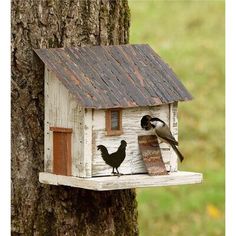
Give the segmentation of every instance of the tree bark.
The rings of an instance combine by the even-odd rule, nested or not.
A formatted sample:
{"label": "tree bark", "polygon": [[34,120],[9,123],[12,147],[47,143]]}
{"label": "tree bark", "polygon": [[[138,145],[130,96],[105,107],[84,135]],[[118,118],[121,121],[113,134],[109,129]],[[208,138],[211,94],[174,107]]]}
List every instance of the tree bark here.
{"label": "tree bark", "polygon": [[44,185],[38,182],[38,173],[43,170],[44,95],[43,64],[33,52],[33,48],[46,48],[72,46],[95,45],[123,44],[128,43],[130,18],[127,0],[118,1],[92,0],[12,0],[12,7],[12,136],[12,235],[22,235],[26,236],[37,235],[41,236],[68,235],[138,235],[135,190],[129,190],[98,192],[68,187]]}

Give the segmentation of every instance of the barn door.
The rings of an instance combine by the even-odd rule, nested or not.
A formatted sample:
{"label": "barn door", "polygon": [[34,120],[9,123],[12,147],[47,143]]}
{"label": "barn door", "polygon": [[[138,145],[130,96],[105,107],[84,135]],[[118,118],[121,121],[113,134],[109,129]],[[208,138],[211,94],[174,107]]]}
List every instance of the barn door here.
{"label": "barn door", "polygon": [[71,175],[71,137],[72,129],[64,128],[52,127],[49,129],[53,131],[53,172],[54,174],[63,175]]}

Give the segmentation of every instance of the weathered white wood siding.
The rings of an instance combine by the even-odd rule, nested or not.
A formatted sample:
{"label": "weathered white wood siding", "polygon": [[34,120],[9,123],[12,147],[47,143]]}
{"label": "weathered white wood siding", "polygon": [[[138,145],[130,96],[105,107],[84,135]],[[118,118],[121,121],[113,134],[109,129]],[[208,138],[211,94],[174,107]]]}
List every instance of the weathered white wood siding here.
{"label": "weathered white wood siding", "polygon": [[84,153],[81,161],[84,163],[85,172],[83,176],[81,177],[91,177],[92,175],[92,124],[92,109],[85,109],[84,120]]}
{"label": "weathered white wood siding", "polygon": [[[156,116],[162,119],[170,126],[170,105],[161,105],[163,106],[148,107],[132,108],[122,109],[122,117],[123,134],[119,136],[107,136],[105,129],[105,110],[94,110],[93,115],[93,127],[92,134],[93,138],[92,151],[93,156],[92,163],[92,175],[94,176],[111,175],[112,168],[105,164],[101,156],[100,151],[97,150],[96,146],[101,144],[107,147],[109,153],[115,152],[119,146],[122,139],[123,139],[127,142],[126,157],[124,161],[120,166],[119,171],[124,174],[139,173],[145,173],[147,172],[140,154],[138,142],[138,135],[144,135],[153,134],[153,131],[146,131],[142,129],[141,130],[140,121],[143,116],[148,114],[152,116]],[[169,145],[165,143],[161,143],[160,146],[162,150],[163,157],[167,170],[172,170],[170,164],[174,165],[176,169],[176,159],[171,161],[172,153]],[[177,130],[175,130],[175,135],[177,135]]]}
{"label": "weathered white wood siding", "polygon": [[[177,115],[178,107],[178,103],[176,102],[171,104],[170,105],[170,126],[171,132],[177,141],[178,141],[178,119]],[[178,158],[174,150],[171,147],[170,169],[170,171],[172,171],[173,172],[178,170]]]}
{"label": "weathered white wood siding", "polygon": [[57,79],[55,75],[46,68],[45,71],[45,146],[45,159],[44,172],[52,172],[53,166],[53,133],[50,129],[50,127],[56,127],[71,128],[73,129],[71,142],[72,148],[71,152],[72,156],[72,176],[86,176],[86,164],[83,160],[84,152],[84,118],[85,114],[84,109],[80,107],[78,101],[72,96],[61,82]]}

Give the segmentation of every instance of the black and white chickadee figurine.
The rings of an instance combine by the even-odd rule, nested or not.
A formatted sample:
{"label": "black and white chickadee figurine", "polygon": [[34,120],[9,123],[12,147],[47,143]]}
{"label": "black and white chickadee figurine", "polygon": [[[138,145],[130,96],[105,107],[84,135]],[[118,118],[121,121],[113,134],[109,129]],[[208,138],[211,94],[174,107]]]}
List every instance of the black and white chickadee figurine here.
{"label": "black and white chickadee figurine", "polygon": [[174,137],[173,136],[169,128],[166,123],[162,120],[158,118],[154,117],[155,118],[150,117],[152,116],[146,115],[142,117],[141,122],[141,127],[146,130],[154,129],[155,130],[155,134],[163,141],[171,145],[172,149],[173,148],[180,160],[182,162],[184,158],[176,146],[178,143]]}

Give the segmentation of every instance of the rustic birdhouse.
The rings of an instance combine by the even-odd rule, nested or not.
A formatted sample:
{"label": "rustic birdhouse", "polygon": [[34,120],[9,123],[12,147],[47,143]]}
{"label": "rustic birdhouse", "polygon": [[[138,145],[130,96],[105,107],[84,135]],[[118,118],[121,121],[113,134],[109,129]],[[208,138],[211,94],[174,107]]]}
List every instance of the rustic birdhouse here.
{"label": "rustic birdhouse", "polygon": [[[162,119],[169,127],[172,134],[177,140],[178,134],[177,105],[179,101],[186,101],[192,99],[189,93],[170,68],[148,45],[116,45],[114,46],[97,46],[73,48],[55,48],[34,50],[45,64],[45,127],[44,172],[39,173],[39,180],[43,183],[57,185],[63,185],[96,190],[109,190],[142,187],[199,183],[202,179],[202,174],[198,173],[178,171],[177,156],[169,144],[159,142],[155,143],[153,130],[143,130],[140,123],[143,116],[148,115]],[[160,164],[165,169],[162,176],[151,176],[148,170],[152,168],[152,160],[148,156],[152,151],[161,154]],[[122,162],[117,164],[113,159]]]}

